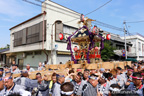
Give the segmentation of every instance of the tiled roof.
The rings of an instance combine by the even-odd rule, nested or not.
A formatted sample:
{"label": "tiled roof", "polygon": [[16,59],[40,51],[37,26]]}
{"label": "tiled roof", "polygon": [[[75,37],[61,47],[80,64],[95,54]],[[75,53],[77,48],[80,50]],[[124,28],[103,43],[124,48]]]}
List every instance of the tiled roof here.
{"label": "tiled roof", "polygon": [[0,53],[11,50],[8,48],[4,49],[2,49],[1,48]]}

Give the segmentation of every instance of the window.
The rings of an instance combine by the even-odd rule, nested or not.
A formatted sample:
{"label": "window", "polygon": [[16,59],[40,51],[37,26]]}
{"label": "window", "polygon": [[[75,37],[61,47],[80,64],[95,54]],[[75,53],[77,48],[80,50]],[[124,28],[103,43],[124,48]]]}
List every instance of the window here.
{"label": "window", "polygon": [[140,52],[141,50],[141,44],[142,43],[138,42],[138,48]]}
{"label": "window", "polygon": [[22,45],[22,34],[23,30],[22,30],[20,31],[19,31],[15,33],[14,34],[14,46],[17,46]]}
{"label": "window", "polygon": [[[69,35],[70,35],[75,32],[78,28],[77,28],[63,24],[61,21],[56,21],[55,26],[55,40],[57,41],[61,41],[65,42],[65,38]],[[64,35],[64,39],[62,40],[59,39],[59,35],[61,33]]]}
{"label": "window", "polygon": [[70,34],[70,35],[76,31],[78,29],[65,25],[63,27],[63,33],[66,34]]}
{"label": "window", "polygon": [[[20,31],[14,33],[14,47],[26,44],[30,44],[40,42],[43,40],[43,21],[39,23],[23,29]],[[44,24],[45,27],[44,32],[44,40],[46,40],[46,21],[45,19]]]}

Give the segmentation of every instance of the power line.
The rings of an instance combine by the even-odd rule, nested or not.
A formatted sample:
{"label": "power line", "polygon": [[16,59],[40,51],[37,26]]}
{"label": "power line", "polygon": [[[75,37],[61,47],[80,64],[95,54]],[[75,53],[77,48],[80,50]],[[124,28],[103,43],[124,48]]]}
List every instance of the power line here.
{"label": "power line", "polygon": [[44,3],[45,4],[53,7],[56,8],[66,11],[66,12],[74,14],[79,16],[81,14],[79,13],[75,13],[67,10],[53,5],[42,1],[40,0],[34,0],[40,2],[40,3]]}
{"label": "power line", "polygon": [[127,23],[140,23],[144,22],[144,20],[140,20],[142,21],[138,21],[126,22]]}
{"label": "power line", "polygon": [[106,5],[112,1],[113,0],[111,0],[107,2],[94,10],[84,15],[88,15],[98,10]]}
{"label": "power line", "polygon": [[105,23],[91,22],[94,24],[104,27],[115,30],[119,31],[123,31],[123,29],[121,28],[116,27]]}
{"label": "power line", "polygon": [[113,28],[118,30],[123,31],[123,28],[121,28],[108,24],[104,23],[100,21],[96,20],[95,22],[99,24],[100,24]]}
{"label": "power line", "polygon": [[[104,27],[105,27],[119,31],[122,31],[124,29],[116,27],[112,25],[104,23],[99,21],[95,21],[95,23],[93,23]],[[59,11],[49,8],[46,7],[42,5],[32,2],[28,0],[22,0],[26,2],[37,6],[46,8],[60,13],[71,16],[72,17],[74,17],[70,15],[63,12]],[[93,11],[86,14],[86,15],[91,14],[91,13],[96,11],[97,10],[101,8],[107,4],[113,0],[111,0],[107,2]],[[75,20],[80,19],[74,16],[75,19],[64,22],[62,23],[66,23],[71,22]],[[39,0],[35,0],[40,2],[42,1]],[[54,6],[53,5],[53,7],[54,7]]]}
{"label": "power line", "polygon": [[133,35],[131,32],[130,34],[128,27],[126,23],[125,22],[126,28],[128,30],[126,30],[129,36],[130,36],[130,40],[132,40],[131,35],[132,34]]}
{"label": "power line", "polygon": [[79,18],[74,16],[73,16],[69,14],[67,14],[63,12],[57,10],[51,9],[53,8],[48,8],[42,5],[32,2],[28,0],[21,0],[31,4],[41,7],[49,9],[63,14],[76,18]]}

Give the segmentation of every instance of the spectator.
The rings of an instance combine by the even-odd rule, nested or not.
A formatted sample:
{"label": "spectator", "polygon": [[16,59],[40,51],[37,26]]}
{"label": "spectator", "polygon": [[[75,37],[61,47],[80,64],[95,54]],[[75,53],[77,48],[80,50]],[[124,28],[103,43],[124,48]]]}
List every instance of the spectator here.
{"label": "spectator", "polygon": [[41,71],[43,68],[42,63],[40,61],[39,64],[38,71]]}
{"label": "spectator", "polygon": [[90,74],[91,76],[91,74],[95,74],[96,73],[96,69],[91,69]]}
{"label": "spectator", "polygon": [[4,89],[4,83],[2,78],[0,78],[0,96],[2,96],[3,95],[5,90]]}
{"label": "spectator", "polygon": [[117,75],[121,75],[122,73],[122,68],[121,67],[117,67],[116,69],[117,71]]}
{"label": "spectator", "polygon": [[84,83],[85,85],[87,81],[85,81],[81,78],[84,78],[82,76],[84,75],[80,72],[78,72],[76,76],[74,81],[72,81],[72,82],[74,86],[74,95],[81,95],[82,94],[82,90]]}
{"label": "spectator", "polygon": [[109,89],[109,96],[120,96],[120,89],[121,87],[117,84],[112,84]]}
{"label": "spectator", "polygon": [[104,92],[106,87],[107,82],[106,84],[107,78],[106,80],[105,74],[106,74],[108,73],[103,73],[103,75],[99,78],[98,82],[99,82],[97,86],[98,91],[100,95],[103,95]]}
{"label": "spectator", "polygon": [[26,69],[25,70],[29,72],[31,72],[36,71],[32,68],[31,67],[28,63],[26,66]]}
{"label": "spectator", "polygon": [[[54,84],[57,82],[56,76],[58,74],[54,73],[52,74],[52,76],[51,76],[51,80],[48,81],[48,77],[45,75],[45,77],[44,78],[46,81],[48,81],[49,95],[52,95],[53,92],[53,89],[54,89]],[[46,79],[45,78],[46,78]]]}
{"label": "spectator", "polygon": [[137,72],[135,72],[134,74],[133,72],[132,78],[132,82],[134,82],[130,84],[127,89],[129,90],[136,91],[137,94],[139,94],[139,96],[143,96],[144,92],[143,89],[144,91],[144,85],[142,83],[142,78],[143,80],[141,73]]}
{"label": "spectator", "polygon": [[49,94],[48,85],[46,81],[42,79],[42,77],[41,73],[37,73],[36,75],[38,82],[38,88],[37,86],[38,90],[37,96],[49,96]]}
{"label": "spectator", "polygon": [[12,66],[16,64],[15,60],[13,60],[11,65],[10,69],[12,72]]}
{"label": "spectator", "polygon": [[84,85],[82,89],[83,91],[82,96],[97,96],[97,87],[96,87],[98,83],[98,79],[96,75],[92,74],[89,78],[88,82]]}
{"label": "spectator", "polygon": [[73,96],[74,87],[72,83],[68,82],[67,82],[61,85],[61,96]]}
{"label": "spectator", "polygon": [[90,74],[90,70],[89,69],[85,69],[83,75],[83,80],[88,81],[89,78],[88,77]]}
{"label": "spectator", "polygon": [[106,87],[104,93],[104,95],[108,95],[109,87],[110,89],[111,84],[116,83],[112,81],[113,79],[113,75],[110,73],[105,73],[105,77],[107,78],[107,82]]}
{"label": "spectator", "polygon": [[60,86],[64,83],[65,79],[64,75],[57,75],[57,81],[54,85],[53,93],[52,96],[61,96],[60,91]]}
{"label": "spectator", "polygon": [[13,80],[15,84],[20,85],[24,90],[31,91],[32,87],[31,85],[30,87],[31,83],[30,85],[31,81],[30,83],[31,79],[28,78],[28,72],[26,71],[22,71],[21,73],[21,77],[17,77],[17,78]]}
{"label": "spectator", "polygon": [[[5,91],[3,95],[3,96],[7,95],[6,96],[11,94],[14,93],[20,93],[20,95],[24,96],[31,96],[30,92],[26,91],[25,90],[21,88],[22,87],[14,83],[12,77],[10,76],[11,77],[7,76],[6,76],[5,75],[4,80],[5,90],[4,88]],[[27,94],[28,95],[26,95],[26,94]]]}
{"label": "spectator", "polygon": [[124,80],[125,85],[126,89],[130,84],[132,81],[132,80],[131,76],[134,70],[132,69],[134,68],[128,67],[127,69],[127,73],[123,73],[122,76]]}
{"label": "spectator", "polygon": [[12,65],[12,69],[11,73],[13,74],[17,74],[21,72],[20,71],[17,64],[13,64],[15,65]]}
{"label": "spectator", "polygon": [[105,71],[105,69],[104,68],[100,68],[100,71],[99,71],[102,75]]}
{"label": "spectator", "polygon": [[74,76],[75,74],[73,70],[69,70],[68,75],[65,79],[66,82],[72,82],[74,80]]}

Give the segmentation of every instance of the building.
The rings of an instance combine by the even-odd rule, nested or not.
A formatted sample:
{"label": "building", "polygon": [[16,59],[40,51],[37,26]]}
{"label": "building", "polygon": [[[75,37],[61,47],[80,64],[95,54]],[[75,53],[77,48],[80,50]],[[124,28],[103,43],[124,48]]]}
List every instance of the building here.
{"label": "building", "polygon": [[[47,0],[41,4],[45,6],[48,8],[42,8],[42,13],[38,14],[38,15],[31,18],[11,28],[10,29],[10,51],[11,55],[15,56],[16,61],[20,66],[25,67],[25,65],[29,63],[32,67],[37,67],[39,62],[42,62],[47,61],[49,65],[50,64],[59,64],[60,62],[65,63],[69,60],[71,59],[70,52],[66,49],[67,47],[66,39],[68,35],[72,34],[72,32],[74,32],[78,29],[78,25],[77,23],[79,20],[81,14],[70,9],[53,2],[49,0]],[[59,35],[61,32],[64,36],[64,39],[62,40],[59,39]]]}
{"label": "building", "polygon": [[[47,7],[42,8],[42,12],[39,14],[15,26],[11,28],[10,29],[10,48],[9,53],[6,53],[7,56],[11,58],[9,62],[16,59],[16,63],[21,67],[20,69],[25,68],[26,64],[30,64],[32,67],[37,68],[39,62],[43,62],[47,60],[48,64],[54,64],[65,63],[69,60],[71,60],[70,52],[67,49],[67,43],[66,41],[68,36],[69,36],[79,28],[78,24],[76,23],[78,22],[81,15],[81,14],[77,12],[65,7],[58,4],[54,2],[49,0],[45,0],[42,4],[42,5]],[[112,38],[113,46],[117,47],[117,49],[124,49],[124,41],[120,40],[117,39],[116,35],[112,35]],[[59,34],[63,34],[64,38],[63,40],[60,40],[59,35]],[[128,43],[128,47],[132,45]],[[72,48],[74,48],[75,44],[74,45],[73,43]]]}
{"label": "building", "polygon": [[5,48],[7,49],[1,49],[0,52],[0,65],[4,65],[4,64],[8,63],[9,60],[8,59],[6,53],[7,52],[9,51],[9,48]]}
{"label": "building", "polygon": [[[130,48],[130,53],[132,53],[137,60],[144,60],[144,36],[142,36],[142,35],[137,33],[136,35],[126,36],[126,40],[127,42],[131,42],[132,45],[133,43],[131,50]],[[122,37],[123,39],[125,38],[123,37]]]}
{"label": "building", "polygon": [[[114,34],[106,31],[102,31],[103,34],[111,34],[111,40],[110,38],[111,46],[112,46],[117,49],[115,51],[114,49],[115,56],[111,59],[116,60],[125,60],[125,57],[121,56],[123,55],[122,50],[126,49],[125,48],[125,43],[124,39],[121,38],[120,35]],[[130,54],[130,50],[133,44],[131,42],[127,41],[127,56],[130,58],[136,57],[131,53]]]}

